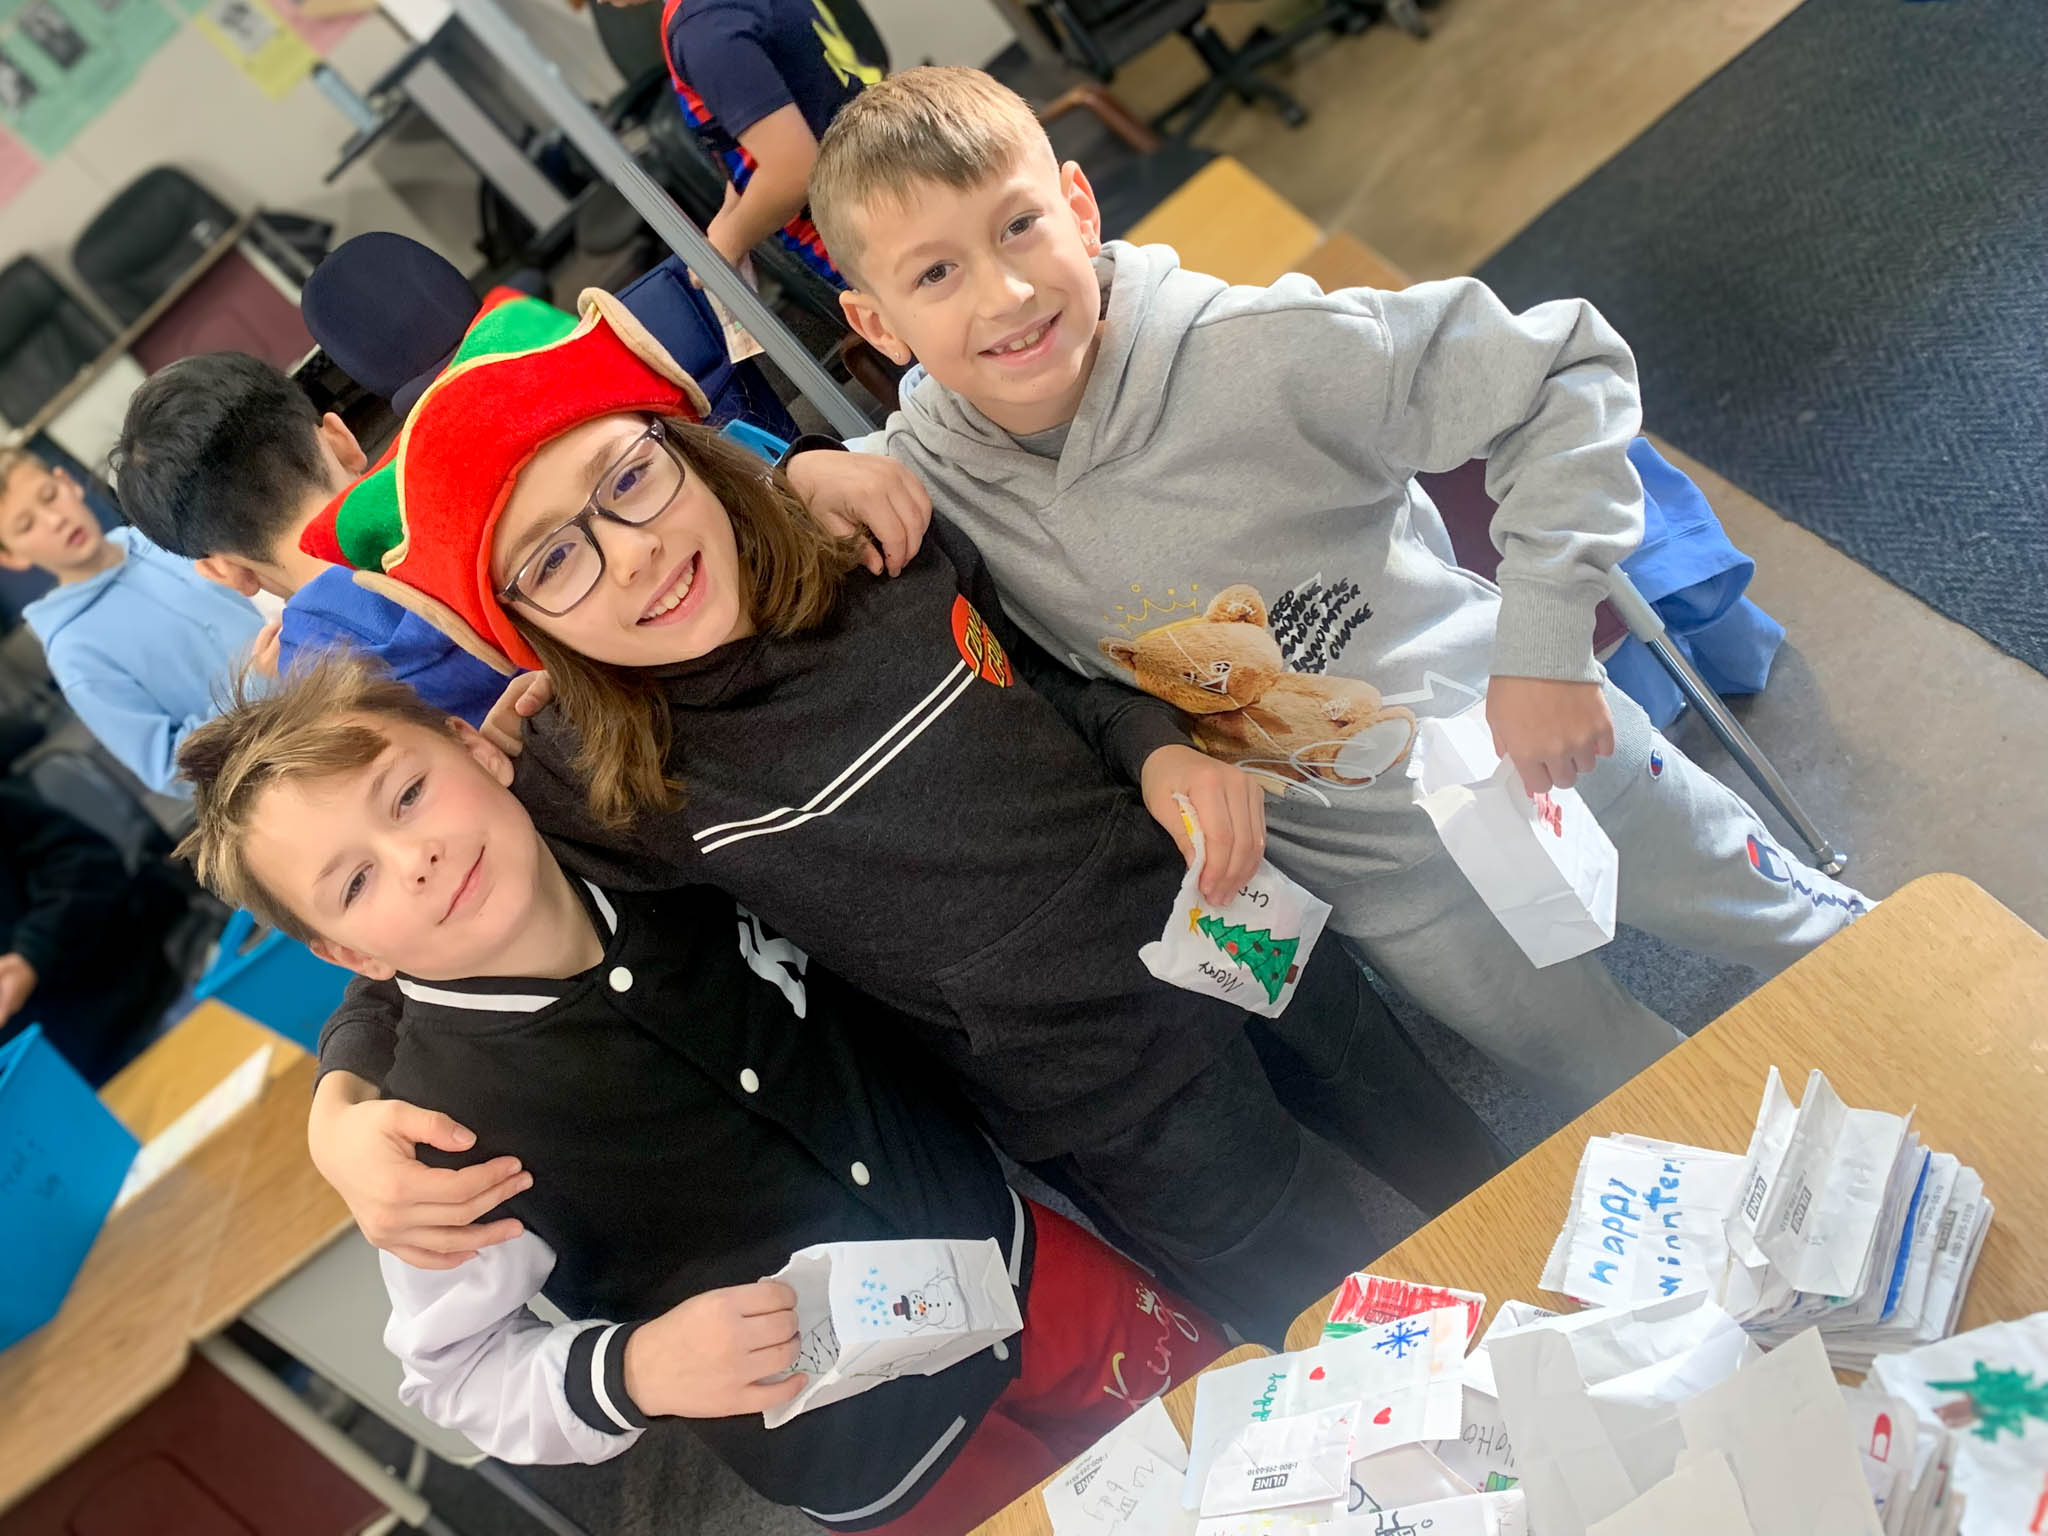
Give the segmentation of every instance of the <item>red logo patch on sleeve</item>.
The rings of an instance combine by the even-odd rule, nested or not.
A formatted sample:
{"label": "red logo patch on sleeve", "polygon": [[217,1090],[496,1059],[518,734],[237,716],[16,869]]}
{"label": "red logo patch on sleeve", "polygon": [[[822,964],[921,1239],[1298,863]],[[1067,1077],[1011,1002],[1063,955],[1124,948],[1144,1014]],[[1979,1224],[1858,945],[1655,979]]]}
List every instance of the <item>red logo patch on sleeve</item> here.
{"label": "red logo patch on sleeve", "polygon": [[999,687],[1010,687],[1015,679],[1006,652],[976,610],[963,595],[956,598],[952,611],[953,636],[962,658],[979,677]]}

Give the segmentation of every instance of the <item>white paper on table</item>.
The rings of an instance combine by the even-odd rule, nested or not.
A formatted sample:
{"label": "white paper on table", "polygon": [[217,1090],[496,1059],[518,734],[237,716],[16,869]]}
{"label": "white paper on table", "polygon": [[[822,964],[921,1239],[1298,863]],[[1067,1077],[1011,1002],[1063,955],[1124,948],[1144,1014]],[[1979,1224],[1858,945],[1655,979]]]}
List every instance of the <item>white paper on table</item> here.
{"label": "white paper on table", "polygon": [[1896,1355],[1880,1356],[1873,1364],[1871,1383],[1912,1405],[1925,1429],[1953,1429],[1953,1486],[1969,1503],[1962,1528],[1969,1533],[2022,1533],[2038,1522],[2048,1491],[2048,1311],[1997,1323]]}
{"label": "white paper on table", "polygon": [[1472,1347],[1465,1360],[1463,1378],[1465,1387],[1491,1398],[1498,1396],[1493,1376],[1490,1353],[1490,1342],[1498,1336],[1540,1322],[1558,1317],[1557,1313],[1523,1301],[1509,1299],[1503,1301],[1476,1345]]}
{"label": "white paper on table", "polygon": [[1684,1460],[1671,1475],[1619,1511],[1588,1526],[1588,1536],[1756,1536],[1745,1509],[1743,1495],[1726,1456],[1710,1452]]}
{"label": "white paper on table", "polygon": [[1979,1240],[1976,1228],[1984,1205],[1982,1180],[1975,1170],[1964,1165],[1958,1171],[1949,1212],[1944,1216],[1926,1295],[1916,1331],[1916,1338],[1927,1343],[1947,1332],[1947,1326],[1959,1303],[1973,1245]]}
{"label": "white paper on table", "polygon": [[1186,1510],[1198,1509],[1210,1468],[1217,1455],[1245,1423],[1269,1420],[1282,1411],[1281,1395],[1286,1385],[1293,1356],[1282,1355],[1242,1361],[1230,1366],[1204,1371],[1197,1375],[1195,1407],[1189,1441],[1189,1456],[1181,1503]]}
{"label": "white paper on table", "polygon": [[[1300,1532],[1312,1532],[1314,1536],[1331,1536],[1336,1528],[1331,1523],[1339,1518],[1332,1507],[1297,1506],[1290,1509],[1262,1511],[1238,1515],[1201,1518],[1193,1525],[1194,1536],[1293,1536]],[[1184,1513],[1182,1518],[1195,1518]]]}
{"label": "white paper on table", "polygon": [[1905,1287],[1894,1320],[1913,1330],[1924,1313],[1944,1229],[1943,1224],[1954,1197],[1962,1165],[1954,1155],[1934,1151],[1930,1156],[1926,1187],[1916,1225]]}
{"label": "white paper on table", "polygon": [[273,1047],[267,1044],[259,1048],[138,1151],[115,1198],[113,1209],[118,1211],[206,1141],[218,1129],[261,1096],[267,1081]]}
{"label": "white paper on table", "polygon": [[1540,1323],[1490,1339],[1494,1374],[1533,1524],[1545,1536],[1581,1536],[1588,1524],[1617,1511],[1670,1473],[1683,1446],[1674,1404],[1733,1375],[1756,1350],[1733,1319],[1698,1292],[1644,1307],[1590,1311]]}
{"label": "white paper on table", "polygon": [[1355,1461],[1402,1444],[1455,1437],[1462,1423],[1462,1371],[1468,1314],[1461,1304],[1386,1323],[1282,1357],[1290,1363],[1282,1398],[1287,1412],[1298,1413],[1336,1404],[1359,1402],[1363,1410],[1354,1422],[1350,1455]]}
{"label": "white paper on table", "polygon": [[1359,1460],[1351,1467],[1347,1511],[1353,1513],[1443,1500],[1477,1493],[1476,1484],[1455,1473],[1445,1462],[1422,1444],[1410,1444]]}
{"label": "white paper on table", "polygon": [[1479,1490],[1492,1491],[1517,1484],[1521,1476],[1515,1456],[1513,1443],[1497,1398],[1467,1385],[1463,1389],[1461,1436],[1436,1442],[1431,1448],[1447,1469]]}
{"label": "white paper on table", "polygon": [[1203,1517],[1244,1514],[1292,1505],[1320,1504],[1326,1511],[1345,1500],[1349,1484],[1350,1440],[1360,1405],[1351,1403],[1247,1424],[1219,1451],[1206,1479],[1200,1510]]}
{"label": "white paper on table", "polygon": [[1820,1070],[1811,1072],[1788,1145],[1758,1220],[1758,1245],[1796,1289],[1829,1297],[1857,1296],[1868,1279],[1875,1241],[1891,1176],[1911,1117],[1846,1107]]}
{"label": "white paper on table", "polygon": [[1818,1330],[1810,1330],[1677,1407],[1688,1453],[1719,1452],[1728,1456],[1757,1536],[1883,1536],[1853,1441],[1850,1420]]}
{"label": "white paper on table", "polygon": [[1507,1490],[1412,1504],[1351,1517],[1322,1528],[1332,1536],[1449,1536],[1529,1536],[1532,1526],[1527,1504],[1521,1490]]}
{"label": "white paper on table", "polygon": [[1415,803],[1428,815],[1461,872],[1533,964],[1542,968],[1609,943],[1614,934],[1619,854],[1575,789],[1555,789],[1531,798],[1511,763],[1497,758],[1481,701],[1457,716],[1423,720],[1411,753],[1407,774],[1415,783]]}
{"label": "white paper on table", "polygon": [[1919,1436],[1916,1412],[1912,1404],[1870,1386],[1841,1389],[1866,1483],[1881,1521],[1888,1524],[1893,1501],[1909,1496],[1911,1471],[1915,1462]]}
{"label": "white paper on table", "polygon": [[1697,1148],[1654,1149],[1615,1138],[1592,1138],[1585,1144],[1573,1207],[1568,1213],[1564,1271],[1558,1289],[1590,1305],[1627,1307],[1693,1291],[1710,1291],[1721,1276],[1728,1257],[1727,1214],[1733,1204],[1744,1163],[1730,1154]]}
{"label": "white paper on table", "polygon": [[817,1244],[802,1249],[773,1277],[794,1289],[800,1341],[796,1369],[807,1373],[811,1380],[795,1399],[763,1412],[765,1427],[774,1429],[802,1412],[862,1393],[883,1382],[908,1374],[933,1375],[1021,1331],[1022,1321],[1000,1243],[991,1238],[976,1241],[927,1239]]}
{"label": "white paper on table", "polygon": [[1058,1473],[1042,1494],[1054,1536],[1193,1536],[1196,1519],[1180,1507],[1179,1493],[1188,1453],[1161,1400],[1153,1398]]}

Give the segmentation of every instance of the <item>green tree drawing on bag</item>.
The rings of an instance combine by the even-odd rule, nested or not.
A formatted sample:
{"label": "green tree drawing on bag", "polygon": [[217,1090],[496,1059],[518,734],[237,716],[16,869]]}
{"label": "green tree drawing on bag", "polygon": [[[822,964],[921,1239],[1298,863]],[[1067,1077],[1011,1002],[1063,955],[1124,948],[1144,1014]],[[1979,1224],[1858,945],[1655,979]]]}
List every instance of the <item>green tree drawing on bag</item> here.
{"label": "green tree drawing on bag", "polygon": [[1249,972],[1264,987],[1270,1001],[1277,1001],[1281,992],[1294,975],[1293,961],[1299,945],[1298,937],[1276,940],[1268,929],[1249,930],[1241,923],[1227,923],[1214,916],[1202,916],[1197,926],[1234,962]]}
{"label": "green tree drawing on bag", "polygon": [[1964,1392],[1964,1402],[1943,1405],[1938,1415],[1954,1429],[1973,1424],[1976,1437],[1994,1441],[2002,1430],[2021,1438],[2027,1431],[2029,1418],[2048,1423],[2048,1381],[2036,1382],[2029,1371],[1996,1368],[1978,1360],[1971,1379],[1950,1381],[1931,1381],[1925,1384],[1932,1390]]}

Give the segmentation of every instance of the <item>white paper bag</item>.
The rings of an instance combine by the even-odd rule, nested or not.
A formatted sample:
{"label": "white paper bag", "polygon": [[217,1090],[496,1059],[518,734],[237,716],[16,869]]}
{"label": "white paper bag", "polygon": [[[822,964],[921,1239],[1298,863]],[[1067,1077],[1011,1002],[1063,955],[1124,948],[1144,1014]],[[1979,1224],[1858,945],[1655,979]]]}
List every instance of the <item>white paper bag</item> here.
{"label": "white paper bag", "polygon": [[1205,838],[1185,797],[1176,796],[1196,851],[1159,940],[1143,946],[1139,956],[1152,976],[1185,989],[1218,997],[1265,1017],[1279,1017],[1291,999],[1297,983],[1331,908],[1263,860],[1252,878],[1225,904],[1212,908],[1201,898],[1200,879],[1206,860]]}
{"label": "white paper bag", "polygon": [[1203,1518],[1243,1514],[1289,1506],[1316,1504],[1328,1510],[1345,1502],[1349,1489],[1350,1442],[1360,1406],[1355,1402],[1245,1425],[1223,1448],[1209,1470],[1199,1508]]}
{"label": "white paper bag", "polygon": [[1408,766],[1418,805],[1431,819],[1456,864],[1534,965],[1542,967],[1575,957],[1612,941],[1615,923],[1618,853],[1574,789],[1554,789],[1531,799],[1514,768],[1494,753],[1482,702],[1454,717],[1423,720]]}
{"label": "white paper bag", "polygon": [[990,1240],[918,1240],[819,1244],[799,1250],[774,1278],[796,1291],[800,1347],[796,1368],[811,1378],[797,1398],[764,1412],[765,1427],[775,1428],[803,1412],[862,1393],[883,1382],[909,1374],[932,1375],[1022,1331],[1022,1321],[1000,1244]]}

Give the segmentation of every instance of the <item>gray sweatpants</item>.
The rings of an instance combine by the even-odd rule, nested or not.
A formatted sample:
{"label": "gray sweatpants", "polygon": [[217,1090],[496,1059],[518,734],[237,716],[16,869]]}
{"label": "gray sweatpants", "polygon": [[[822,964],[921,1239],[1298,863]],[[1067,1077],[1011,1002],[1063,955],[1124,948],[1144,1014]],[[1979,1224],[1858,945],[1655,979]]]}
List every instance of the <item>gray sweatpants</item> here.
{"label": "gray sweatpants", "polygon": [[[1539,969],[1531,964],[1459,871],[1420,809],[1409,809],[1415,824],[1390,828],[1389,847],[1344,849],[1328,836],[1297,842],[1275,827],[1268,839],[1271,860],[1333,905],[1332,926],[1356,939],[1379,974],[1559,1108],[1575,1115],[1635,1075],[1682,1039],[1671,1026],[1624,992],[1594,953]],[[1606,694],[1616,725],[1617,751],[1576,786],[1619,850],[1618,920],[1714,958],[1775,974],[1874,904],[1796,858],[1777,841],[1745,802],[1661,737],[1635,702],[1609,683]]]}

